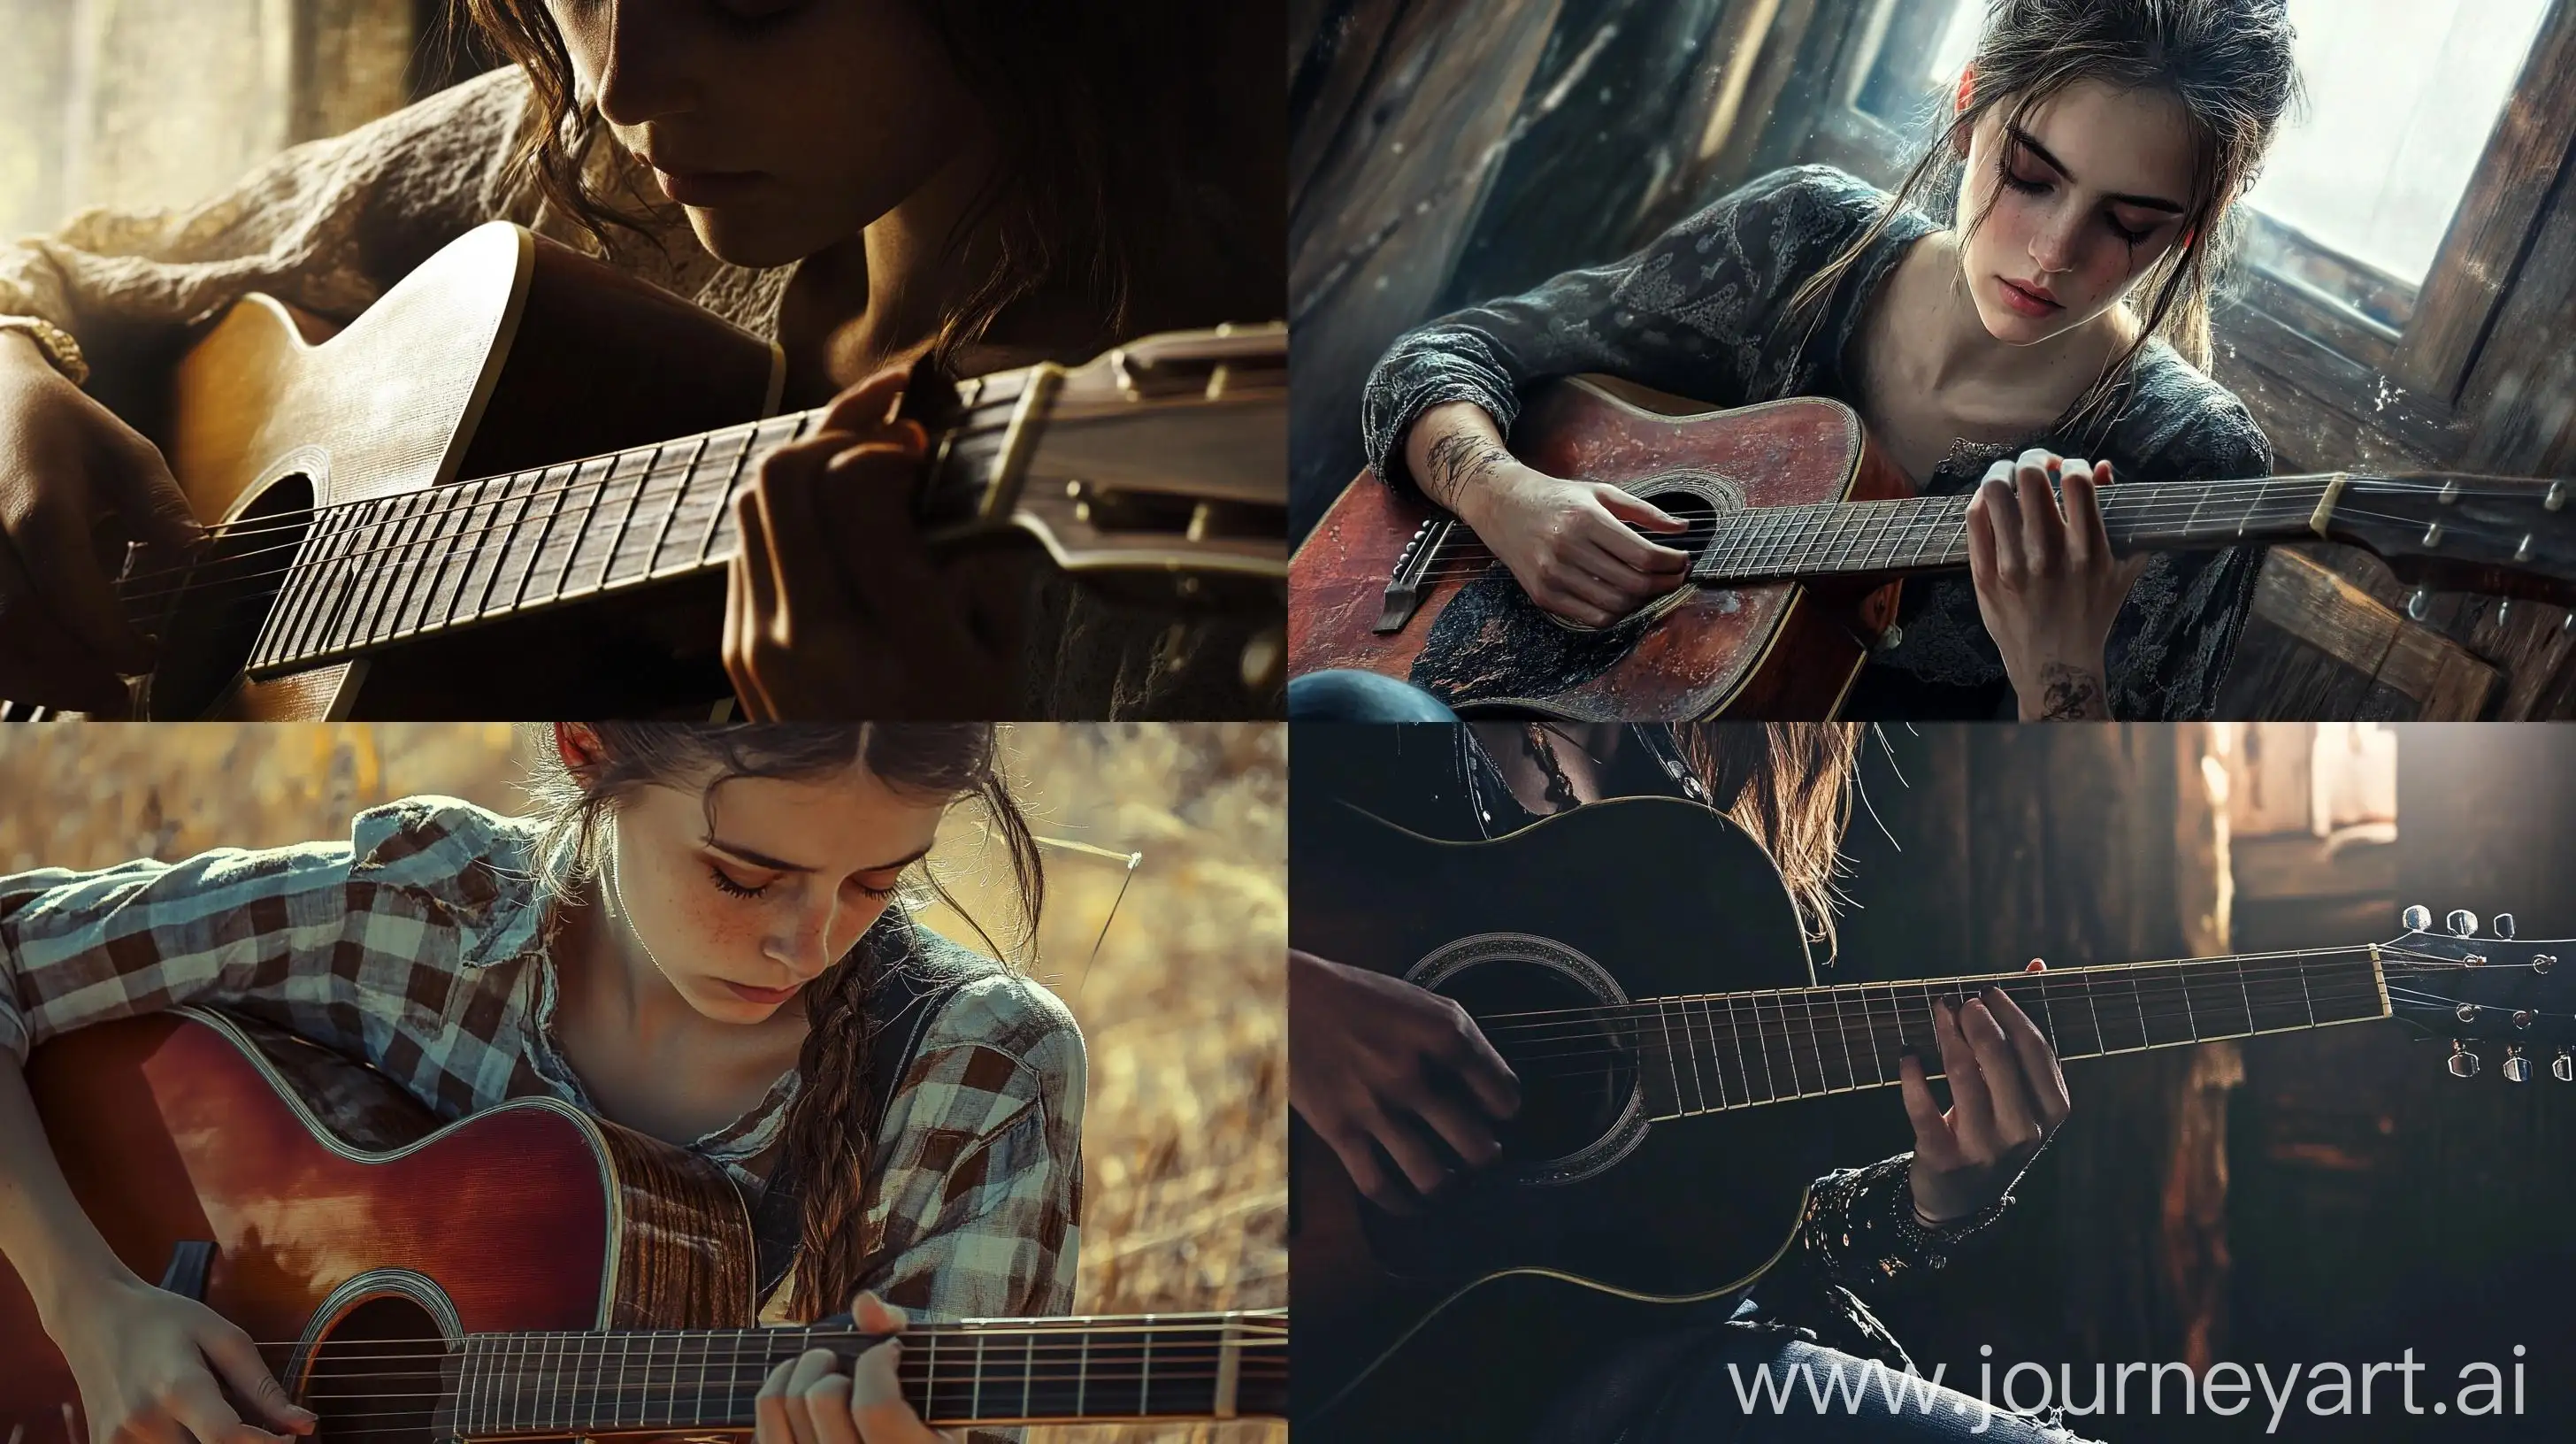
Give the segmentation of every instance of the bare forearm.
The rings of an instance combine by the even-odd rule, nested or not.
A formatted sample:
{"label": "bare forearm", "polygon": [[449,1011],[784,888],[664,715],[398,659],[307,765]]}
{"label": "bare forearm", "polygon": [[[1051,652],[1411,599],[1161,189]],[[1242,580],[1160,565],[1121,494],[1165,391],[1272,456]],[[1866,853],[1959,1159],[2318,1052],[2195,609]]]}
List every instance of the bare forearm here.
{"label": "bare forearm", "polygon": [[53,1154],[20,1068],[0,1054],[0,1250],[25,1284],[49,1328],[64,1310],[101,1282],[135,1280],[135,1275],[118,1259],[75,1199]]}
{"label": "bare forearm", "polygon": [[1481,503],[1490,476],[1501,467],[1516,465],[1492,416],[1474,402],[1448,402],[1429,408],[1417,418],[1407,434],[1403,450],[1408,469],[1426,496],[1441,506],[1474,524],[1473,510]]}

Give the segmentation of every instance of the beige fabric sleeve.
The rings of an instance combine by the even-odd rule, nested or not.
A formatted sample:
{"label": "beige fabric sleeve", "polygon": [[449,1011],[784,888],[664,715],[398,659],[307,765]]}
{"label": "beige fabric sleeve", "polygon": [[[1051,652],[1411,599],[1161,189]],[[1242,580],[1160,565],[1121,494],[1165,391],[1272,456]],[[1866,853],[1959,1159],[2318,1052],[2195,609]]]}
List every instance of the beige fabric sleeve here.
{"label": "beige fabric sleeve", "polygon": [[[349,133],[285,150],[209,200],[183,210],[131,211],[91,208],[73,215],[59,230],[0,246],[0,328],[26,331],[77,381],[82,353],[102,369],[130,345],[147,344],[250,291],[262,291],[333,320],[347,321],[443,244],[477,224],[499,217],[527,221],[535,209],[533,195],[513,194],[503,175],[524,118],[527,90],[520,71],[508,66],[443,91]],[[77,344],[50,344],[46,328],[55,328]]]}

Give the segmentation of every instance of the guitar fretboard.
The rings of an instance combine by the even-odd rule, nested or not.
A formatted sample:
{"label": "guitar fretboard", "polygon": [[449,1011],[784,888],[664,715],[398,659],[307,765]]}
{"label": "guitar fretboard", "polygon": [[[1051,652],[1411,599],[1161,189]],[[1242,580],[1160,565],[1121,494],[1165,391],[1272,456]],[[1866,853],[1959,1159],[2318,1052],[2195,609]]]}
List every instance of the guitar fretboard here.
{"label": "guitar fretboard", "polygon": [[[1878,501],[1748,509],[1724,514],[1691,570],[1694,578],[1712,583],[1854,574],[1891,574],[1962,567],[1968,564],[1967,515],[1972,493]],[[2334,473],[2244,480],[2114,485],[2099,492],[2106,533],[2119,551],[2187,549],[2315,535],[2310,526],[2331,485],[2366,480]]]}
{"label": "guitar fretboard", "polygon": [[[1287,1365],[1284,1309],[1101,1318],[1037,1318],[917,1325],[906,1333],[896,1372],[906,1398],[934,1426],[1182,1417],[1223,1418],[1285,1414]],[[441,1362],[452,1391],[433,1432],[474,1438],[699,1429],[748,1431],[754,1423],[753,1399],[775,1365],[818,1346],[848,1358],[872,1342],[844,1328],[752,1328],[681,1332],[479,1334]]]}
{"label": "guitar fretboard", "polygon": [[[257,677],[338,661],[408,638],[687,575],[726,564],[739,544],[729,499],[765,454],[811,434],[827,413],[820,408],[559,465],[319,508],[297,552],[248,662]],[[1005,372],[960,383],[961,414],[941,445],[923,495],[934,500],[978,493],[1001,462],[1010,420],[1032,372]]]}
{"label": "guitar fretboard", "polygon": [[2332,1025],[2389,1015],[2378,949],[2362,948],[2077,968],[2001,976],[1647,998],[1619,1007],[1484,1019],[1486,1033],[1513,1066],[1560,1073],[1633,1065],[1650,1115],[1670,1118],[1896,1084],[1905,1052],[1917,1052],[1930,1076],[1942,1071],[1932,1016],[1933,1003],[1999,985],[2064,1058],[2079,1058]]}

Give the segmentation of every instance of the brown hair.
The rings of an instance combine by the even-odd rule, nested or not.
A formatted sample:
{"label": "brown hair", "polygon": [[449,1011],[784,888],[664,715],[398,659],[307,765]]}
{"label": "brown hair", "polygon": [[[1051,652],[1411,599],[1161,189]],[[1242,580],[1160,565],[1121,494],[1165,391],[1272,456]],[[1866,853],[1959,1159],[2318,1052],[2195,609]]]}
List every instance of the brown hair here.
{"label": "brown hair", "polygon": [[[1805,281],[1792,298],[1788,314],[1811,313],[1810,332],[1835,288],[1880,237],[1897,213],[1953,177],[1947,167],[1965,160],[1969,137],[1983,118],[2000,110],[2008,127],[2023,127],[2035,109],[2073,84],[2091,79],[2121,90],[2160,90],[2175,97],[2186,114],[2197,152],[2195,186],[2182,219],[2181,241],[2140,279],[2153,298],[2136,341],[2107,367],[2077,406],[2078,416],[2102,403],[2148,341],[2159,335],[2204,372],[2211,366],[2210,295],[2238,227],[2230,205],[2251,187],[2284,113],[2300,93],[2286,0],[1990,0],[1988,18],[1970,67],[1974,81],[1965,103],[1916,161],[1878,216],[1840,255]],[[2009,164],[2007,147],[1996,148],[1998,180]],[[1991,204],[1962,228],[1969,235],[1987,218]]]}
{"label": "brown hair", "polygon": [[1671,727],[1676,750],[1705,786],[1711,804],[1763,846],[1777,867],[1809,938],[1824,944],[1829,958],[1836,944],[1835,908],[1842,902],[1840,845],[1849,820],[1865,726],[1855,723],[1693,723]]}
{"label": "brown hair", "polygon": [[[1189,193],[1209,190],[1240,127],[1228,121],[1226,86],[1250,28],[1239,20],[1205,15],[1197,0],[915,0],[995,129],[1002,154],[993,179],[958,221],[955,237],[992,222],[1002,255],[994,270],[944,314],[930,352],[933,365],[950,371],[957,350],[980,339],[1011,305],[1045,292],[1077,297],[1098,315],[1095,350],[1128,336],[1137,277],[1161,291],[1188,285],[1191,267],[1174,260],[1206,242],[1207,225],[1182,223]],[[512,165],[606,249],[612,227],[645,234],[636,221],[586,189],[582,165],[601,129],[596,109],[578,101],[571,59],[541,0],[459,0],[482,44],[523,68],[530,82],[530,116]]]}
{"label": "brown hair", "polygon": [[[1037,844],[1000,768],[997,728],[989,723],[723,726],[668,723],[593,723],[605,761],[580,776],[559,764],[550,747],[530,788],[543,823],[536,856],[551,861],[544,880],[550,891],[570,891],[597,870],[597,825],[625,798],[647,785],[703,789],[711,828],[716,787],[738,778],[809,779],[859,766],[892,789],[940,801],[976,799],[1007,850],[1017,890],[1022,938],[1032,935],[1043,900],[1043,874]],[[808,1320],[838,1310],[857,1286],[868,1263],[860,1241],[867,1206],[865,1169],[879,1104],[866,1085],[871,1026],[864,1007],[882,964],[864,944],[836,963],[803,991],[809,1028],[797,1065],[803,1082],[783,1122],[781,1170],[791,1171],[803,1196],[791,1295]],[[957,906],[934,873],[924,866],[919,882],[942,901]],[[990,951],[1005,952],[969,917]]]}

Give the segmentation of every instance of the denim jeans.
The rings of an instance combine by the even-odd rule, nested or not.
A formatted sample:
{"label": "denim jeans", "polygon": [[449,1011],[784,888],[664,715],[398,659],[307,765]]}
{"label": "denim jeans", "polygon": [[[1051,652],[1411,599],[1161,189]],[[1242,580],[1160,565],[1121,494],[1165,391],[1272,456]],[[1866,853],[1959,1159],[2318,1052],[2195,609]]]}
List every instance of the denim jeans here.
{"label": "denim jeans", "polygon": [[1456,722],[1456,714],[1428,692],[1398,679],[1355,669],[1334,669],[1305,674],[1291,679],[1287,689],[1287,718],[1295,722],[1344,722],[1367,723]]}

